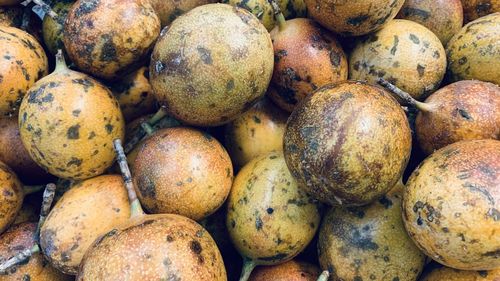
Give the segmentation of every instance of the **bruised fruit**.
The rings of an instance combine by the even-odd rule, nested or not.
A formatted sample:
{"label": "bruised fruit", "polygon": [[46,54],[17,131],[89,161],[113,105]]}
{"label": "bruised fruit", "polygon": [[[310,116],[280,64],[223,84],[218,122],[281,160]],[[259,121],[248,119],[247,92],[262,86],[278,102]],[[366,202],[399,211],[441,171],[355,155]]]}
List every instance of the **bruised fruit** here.
{"label": "bruised fruit", "polygon": [[69,56],[79,69],[96,77],[107,79],[115,79],[133,70],[146,59],[148,54],[160,32],[160,21],[148,0],[78,0],[69,11],[65,23],[63,37],[64,45]]}
{"label": "bruised fruit", "polygon": [[271,78],[273,66],[273,52],[272,43],[268,32],[255,16],[243,9],[224,4],[208,4],[194,9],[178,18],[160,36],[152,54],[150,70],[150,81],[157,100],[161,105],[165,105],[174,118],[191,125],[204,126],[214,126],[228,123],[249,108],[264,95]]}
{"label": "bruised fruit", "polygon": [[319,258],[322,269],[328,270],[335,280],[388,280],[413,281],[417,279],[425,264],[425,256],[415,245],[406,232],[401,215],[402,192],[405,186],[400,182],[386,195],[367,206],[346,208],[334,207],[328,212],[321,225],[318,246]]}
{"label": "bruised fruit", "polygon": [[433,32],[439,38],[444,46],[462,27],[463,23],[463,8],[460,0],[406,0],[397,17],[403,19],[414,21],[423,25]]}
{"label": "bruised fruit", "polygon": [[63,36],[65,21],[68,13],[75,1],[73,0],[58,0],[52,3],[51,7],[53,11],[57,13],[57,16],[53,18],[48,15],[44,17],[42,29],[44,42],[48,50],[54,55],[56,54],[59,49],[64,49]]}
{"label": "bruised fruit", "polygon": [[414,241],[427,255],[440,263],[453,268],[467,270],[490,270],[500,267],[500,241],[497,234],[500,230],[500,140],[473,140],[455,143],[438,150],[430,156],[412,173],[405,190],[403,206],[403,217],[407,231]]}
{"label": "bruised fruit", "polygon": [[299,187],[287,168],[282,152],[273,152],[254,159],[242,168],[236,177],[228,199],[227,226],[232,242],[243,258],[245,262],[241,280],[246,280],[255,265],[274,265],[290,260],[306,248],[309,243],[313,238],[320,223],[320,215],[317,203]]}
{"label": "bruised fruit", "polygon": [[10,224],[14,222],[18,212],[21,208],[24,197],[24,193],[23,188],[21,183],[18,179],[15,173],[6,165],[2,162],[0,162],[0,234],[4,232],[8,228]]}
{"label": "bruised fruit", "polygon": [[210,135],[194,129],[183,127],[162,129],[149,137],[140,147],[134,163],[133,175],[138,196],[143,206],[152,213],[172,213],[182,215],[195,220],[199,220],[213,213],[223,204],[229,193],[233,177],[233,168],[229,156],[221,144]]}
{"label": "bruised fruit", "polygon": [[248,280],[251,281],[267,281],[271,280],[276,281],[316,281],[320,275],[320,271],[318,267],[309,263],[292,260],[278,265],[270,266],[262,266],[256,267],[252,274]]}
{"label": "bruised fruit", "polygon": [[282,150],[283,136],[288,114],[273,104],[269,99],[265,98],[260,101],[248,111],[230,123],[225,126],[225,138],[226,146],[236,168],[241,167],[256,157],[274,151]]}
{"label": "bruised fruit", "polygon": [[500,65],[500,12],[498,12],[481,18],[469,23],[449,41],[446,50],[448,61],[448,69],[450,77],[453,81],[475,79],[500,85],[500,73],[497,66]]}
{"label": "bruised fruit", "polygon": [[218,2],[215,0],[150,0],[151,4],[157,15],[161,23],[162,28],[171,24],[176,18],[194,8],[200,6],[211,3]]}
{"label": "bruised fruit", "polygon": [[284,150],[286,162],[292,174],[303,188],[315,198],[331,205],[337,204],[346,205],[365,205],[380,197],[393,187],[402,174],[410,157],[411,143],[411,135],[409,125],[404,112],[394,98],[383,89],[360,82],[348,81],[322,87],[304,100],[295,110],[288,120],[284,138]]}
{"label": "bruised fruit", "polygon": [[130,216],[130,208],[127,193],[123,186],[123,179],[118,175],[103,175],[76,184],[62,196],[53,208],[41,229],[40,238],[40,245],[44,254],[53,266],[67,274],[76,274],[83,256],[95,239],[121,224],[126,223]]}
{"label": "bruised fruit", "polygon": [[[74,279],[70,276],[65,275],[54,268],[46,261],[41,253],[35,253],[30,257],[28,261],[9,270],[4,275],[0,275],[0,281],[68,281]],[[36,243],[35,239],[36,223],[24,223],[12,227],[6,232],[0,236],[0,264],[15,255],[24,250],[31,249]]]}
{"label": "bruised fruit", "polygon": [[19,115],[19,122],[21,138],[30,155],[35,162],[51,173],[59,177],[71,179],[85,179],[102,174],[114,161],[114,152],[111,144],[113,139],[119,138],[123,140],[124,132],[124,122],[118,103],[109,90],[89,76],[69,69],[65,65],[63,56],[60,52],[57,57],[57,65],[54,72],[36,83],[29,91],[26,98],[22,102]]}
{"label": "bruised fruit", "polygon": [[0,116],[6,116],[10,117],[16,113],[23,98],[27,91],[36,81],[44,76],[48,74],[48,60],[42,47],[33,36],[20,29],[0,25]]}
{"label": "bruised fruit", "polygon": [[471,21],[475,20],[479,18],[496,12],[500,12],[500,0],[462,0],[463,9],[464,9],[465,22],[467,23]]}
{"label": "bruised fruit", "polygon": [[379,29],[394,18],[404,3],[404,0],[305,0],[308,12],[310,17],[328,29],[345,36],[358,36],[367,34]]}
{"label": "bruised fruit", "polygon": [[500,280],[500,269],[493,270],[489,271],[473,271],[459,270],[447,267],[441,267],[433,270],[422,278],[421,281],[444,281],[442,280],[451,281],[496,281]]}
{"label": "bruised fruit", "polygon": [[381,30],[365,38],[359,42],[351,54],[349,69],[350,79],[367,81],[375,85],[378,78],[383,78],[407,92],[416,99],[421,100],[437,89],[440,85],[446,71],[446,56],[443,46],[437,37],[429,30],[420,24],[406,20],[397,19],[390,22]]}
{"label": "bruised fruit", "polygon": [[340,45],[332,33],[320,26],[312,20],[303,18],[298,18],[283,22],[271,32],[271,37],[273,41],[275,62],[272,81],[276,91],[271,91],[270,97],[282,108],[290,112],[294,109],[297,103],[304,99],[304,97],[320,87],[335,82],[346,80],[348,76],[348,66],[346,56]]}

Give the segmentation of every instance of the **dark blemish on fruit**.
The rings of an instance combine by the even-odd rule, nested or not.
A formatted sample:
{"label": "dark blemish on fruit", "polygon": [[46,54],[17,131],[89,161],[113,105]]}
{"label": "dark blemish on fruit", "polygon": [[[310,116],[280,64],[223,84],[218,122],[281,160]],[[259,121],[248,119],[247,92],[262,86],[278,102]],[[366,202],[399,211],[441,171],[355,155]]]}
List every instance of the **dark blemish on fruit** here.
{"label": "dark blemish on fruit", "polygon": [[500,221],[500,211],[494,208],[490,208],[487,213],[487,216],[491,218],[495,221]]}
{"label": "dark blemish on fruit", "polygon": [[210,50],[203,47],[197,47],[197,50],[199,54],[201,59],[205,64],[212,65],[213,62],[211,56],[211,52]]}
{"label": "dark blemish on fruit", "polygon": [[248,25],[249,22],[253,19],[253,15],[248,12],[247,11],[240,8],[234,7],[233,8],[234,11],[237,15],[242,21],[243,22]]}
{"label": "dark blemish on fruit", "polygon": [[67,139],[79,139],[79,133],[80,125],[78,124],[76,125],[74,125],[68,128],[67,133]]}
{"label": "dark blemish on fruit", "polygon": [[417,66],[417,71],[419,75],[419,77],[423,77],[423,76],[425,72],[426,67],[419,64]]}
{"label": "dark blemish on fruit", "polygon": [[78,117],[81,112],[81,110],[73,110],[72,113],[73,116]]}
{"label": "dark blemish on fruit", "polygon": [[26,275],[23,275],[22,281],[31,281],[31,278],[29,274],[24,274]]}
{"label": "dark blemish on fruit", "polygon": [[70,260],[71,259],[70,257],[70,253],[68,251],[64,251],[60,253],[61,260],[62,262],[66,262]]}
{"label": "dark blemish on fruit", "polygon": [[464,109],[457,109],[457,110],[461,117],[467,120],[471,120],[473,119],[471,115]]}
{"label": "dark blemish on fruit", "polygon": [[282,58],[288,55],[287,51],[285,50],[279,50],[275,52],[274,59],[275,63],[279,62]]}
{"label": "dark blemish on fruit", "polygon": [[483,257],[487,257],[500,258],[500,249],[497,249],[493,251],[489,251],[487,252],[482,254]]}
{"label": "dark blemish on fruit", "polygon": [[162,62],[158,61],[155,65],[155,72],[158,74],[165,72],[165,75],[170,76],[177,75],[186,76],[190,74],[190,71],[188,67],[188,64],[184,57],[181,53],[168,53],[166,56],[166,61]]}
{"label": "dark blemish on fruit", "polygon": [[71,157],[70,161],[65,165],[68,167],[73,166],[77,166],[77,167],[81,166],[81,165],[83,161],[84,160],[75,157]]}
{"label": "dark blemish on fruit", "polygon": [[272,214],[274,211],[274,209],[272,208],[267,208],[266,212],[269,214]]}
{"label": "dark blemish on fruit", "polygon": [[338,67],[340,66],[341,58],[340,54],[333,50],[331,50],[330,53],[329,58],[330,56],[330,61],[333,66]]}
{"label": "dark blemish on fruit", "polygon": [[55,244],[56,236],[57,236],[55,231],[51,229],[47,229],[44,231],[42,231],[40,235],[41,245],[43,249],[44,254],[48,255],[46,256],[50,256],[54,253],[53,252],[57,250],[57,247],[53,244]]}
{"label": "dark blemish on fruit", "polygon": [[279,253],[277,254],[272,256],[266,257],[259,257],[258,260],[273,262],[275,261],[279,261],[287,257],[288,255],[284,253]]}
{"label": "dark blemish on fruit", "polygon": [[227,83],[226,86],[226,90],[229,91],[233,90],[235,85],[234,79],[230,79]]}
{"label": "dark blemish on fruit", "polygon": [[201,254],[202,250],[202,248],[201,244],[197,241],[194,240],[190,242],[190,247],[191,251],[192,251],[197,255]]}
{"label": "dark blemish on fruit", "polygon": [[359,15],[361,16],[354,17],[347,19],[347,24],[354,26],[359,26],[365,22],[369,17],[368,15]]}
{"label": "dark blemish on fruit", "polygon": [[359,276],[355,276],[353,280],[354,281],[363,281],[362,277]]}
{"label": "dark blemish on fruit", "polygon": [[2,56],[7,60],[10,60],[12,57],[13,56],[7,55]]}
{"label": "dark blemish on fruit", "polygon": [[113,130],[114,126],[110,124],[106,124],[105,126],[105,130],[106,130],[108,134],[111,134]]}
{"label": "dark blemish on fruit", "polygon": [[90,132],[90,133],[88,137],[88,141],[89,140],[93,139],[96,135],[94,131]]}
{"label": "dark blemish on fruit", "polygon": [[440,57],[440,55],[439,51],[434,51],[433,54],[433,58],[439,59]]}
{"label": "dark blemish on fruit", "polygon": [[411,41],[415,44],[420,44],[420,40],[419,39],[416,35],[412,34],[410,34],[409,37]]}
{"label": "dark blemish on fruit", "polygon": [[482,270],[480,271],[478,271],[478,273],[481,277],[486,278],[488,275],[488,271]]}
{"label": "dark blemish on fruit", "polygon": [[80,17],[86,14],[88,14],[92,12],[96,9],[100,2],[100,0],[84,0],[86,1],[81,1],[80,4],[75,11],[75,15],[76,17]]}
{"label": "dark blemish on fruit", "polygon": [[394,38],[393,45],[390,51],[391,55],[395,55],[396,51],[397,51],[397,47],[399,43],[399,39],[397,35],[394,35]]}
{"label": "dark blemish on fruit", "polygon": [[487,199],[489,204],[493,206],[495,205],[495,200],[491,195],[486,187],[471,183],[467,182],[462,185],[462,186],[468,189],[472,192],[477,192],[481,194]]}
{"label": "dark blemish on fruit", "polygon": [[94,83],[88,79],[86,78],[82,78],[84,79],[72,79],[72,83],[74,84],[78,84],[83,86],[85,92],[87,92],[88,88],[93,87],[94,85]]}
{"label": "dark blemish on fruit", "polygon": [[394,281],[400,281],[400,278],[399,277],[395,277],[391,280]]}
{"label": "dark blemish on fruit", "polygon": [[261,122],[261,121],[258,117],[254,115],[253,117],[253,121],[258,124],[262,123]]}
{"label": "dark blemish on fruit", "polygon": [[333,223],[334,227],[331,229],[333,234],[343,240],[347,244],[357,249],[366,250],[376,250],[380,247],[372,239],[371,230],[369,227],[361,231],[357,227],[346,221],[341,218],[335,218]]}
{"label": "dark blemish on fruit", "polygon": [[276,155],[272,155],[268,158],[270,159],[273,160],[271,159],[275,159],[278,157]]}
{"label": "dark blemish on fruit", "polygon": [[174,240],[174,239],[171,235],[167,235],[166,240],[168,242],[173,242]]}
{"label": "dark blemish on fruit", "polygon": [[379,199],[379,203],[383,205],[386,209],[390,208],[393,204],[393,203],[390,199],[385,196],[383,196],[383,197]]}
{"label": "dark blemish on fruit", "polygon": [[112,36],[106,34],[101,36],[101,38],[105,40],[104,44],[103,44],[101,53],[100,58],[100,60],[106,62],[115,61],[117,58],[117,53],[115,44],[114,44]]}
{"label": "dark blemish on fruit", "polygon": [[422,18],[423,20],[427,20],[430,16],[430,12],[426,11],[420,9],[407,7],[402,10],[403,14],[405,18],[407,17],[414,16]]}
{"label": "dark blemish on fruit", "polygon": [[142,175],[138,177],[137,178],[137,183],[139,191],[143,197],[154,198],[156,197],[156,189],[154,181],[149,177],[147,176]]}
{"label": "dark blemish on fruit", "polygon": [[463,57],[459,59],[458,62],[459,65],[463,65],[467,63],[468,59],[467,61],[467,57]]}
{"label": "dark blemish on fruit", "polygon": [[235,228],[236,223],[234,219],[232,219],[231,222],[231,227],[234,228]]}
{"label": "dark blemish on fruit", "polygon": [[258,216],[256,217],[255,226],[257,230],[261,230],[263,226],[263,222],[260,216]]}
{"label": "dark blemish on fruit", "polygon": [[26,81],[30,81],[30,75],[28,73],[26,68],[24,67],[23,63],[24,62],[20,60],[16,60],[16,64],[19,66]]}
{"label": "dark blemish on fruit", "polygon": [[477,14],[481,17],[491,13],[491,10],[492,6],[491,1],[481,1],[476,5],[475,9]]}

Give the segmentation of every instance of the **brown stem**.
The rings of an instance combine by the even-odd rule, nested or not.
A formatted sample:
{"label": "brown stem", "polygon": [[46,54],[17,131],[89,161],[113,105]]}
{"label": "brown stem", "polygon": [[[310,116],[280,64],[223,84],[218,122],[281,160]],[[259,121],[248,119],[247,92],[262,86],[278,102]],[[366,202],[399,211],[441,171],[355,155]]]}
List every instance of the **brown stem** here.
{"label": "brown stem", "polygon": [[422,111],[427,112],[428,112],[432,111],[432,107],[426,103],[420,102],[415,99],[409,94],[391,83],[386,80],[382,78],[379,78],[377,82],[382,86],[387,89],[393,93],[405,102],[406,104],[411,105]]}
{"label": "brown stem", "polygon": [[[124,151],[127,154],[132,151],[139,142],[143,139],[146,134],[141,124],[141,127],[136,133],[129,141],[129,142],[125,144]],[[162,119],[167,116],[167,112],[165,107],[162,106],[147,122],[150,126],[154,126],[157,123]]]}
{"label": "brown stem", "polygon": [[9,269],[28,260],[34,254],[40,252],[40,249],[37,243],[32,248],[23,250],[14,256],[4,262],[4,263],[0,264],[0,274],[6,274]]}
{"label": "brown stem", "polygon": [[37,227],[35,234],[35,241],[39,242],[39,238],[40,230],[44,223],[50,211],[54,198],[56,189],[56,185],[52,183],[50,183],[46,185],[46,187],[43,196],[41,209],[39,221]]}
{"label": "brown stem", "polygon": [[284,16],[276,0],[268,0],[273,9],[274,16],[276,21],[277,21],[279,30],[282,31],[284,30],[286,25],[285,24],[286,21]]}
{"label": "brown stem", "polygon": [[330,275],[329,271],[325,270],[325,272],[324,270],[318,278],[317,281],[327,281]]}

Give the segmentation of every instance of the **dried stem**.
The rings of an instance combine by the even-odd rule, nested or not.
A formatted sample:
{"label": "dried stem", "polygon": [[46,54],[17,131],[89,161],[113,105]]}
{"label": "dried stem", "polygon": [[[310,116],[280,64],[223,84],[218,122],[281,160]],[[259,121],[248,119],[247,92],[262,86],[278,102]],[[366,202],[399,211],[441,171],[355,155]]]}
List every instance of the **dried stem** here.
{"label": "dried stem", "polygon": [[0,274],[6,274],[9,269],[28,260],[34,254],[40,252],[40,249],[37,243],[32,248],[23,250],[0,265]]}
{"label": "dried stem", "polygon": [[377,82],[382,86],[390,91],[400,98],[404,102],[409,105],[411,105],[422,111],[427,112],[431,111],[432,110],[431,106],[425,103],[421,102],[420,102],[415,99],[408,93],[399,88],[386,80],[382,78],[379,78]]}
{"label": "dried stem", "polygon": [[[126,145],[125,143],[124,152],[127,154],[134,149],[137,144],[145,137],[146,133],[143,128],[141,123],[141,129],[137,130],[136,134],[130,140]],[[157,123],[162,119],[167,116],[167,112],[165,108],[165,107],[162,106],[147,122],[150,126],[154,126]]]}
{"label": "dried stem", "polygon": [[40,231],[50,211],[54,198],[56,189],[56,185],[52,183],[48,183],[46,187],[43,196],[41,209],[39,221],[37,227],[35,234],[35,240],[38,244],[39,241]]}
{"label": "dried stem", "polygon": [[51,7],[42,0],[27,0],[21,3],[21,4],[25,6],[27,6],[31,3],[33,3],[39,6],[45,13],[47,15],[54,19],[58,16],[56,12],[53,11]]}
{"label": "dried stem", "polygon": [[284,16],[276,0],[268,0],[273,9],[274,16],[276,21],[277,21],[279,30],[282,31],[285,29],[285,23],[286,21]]}

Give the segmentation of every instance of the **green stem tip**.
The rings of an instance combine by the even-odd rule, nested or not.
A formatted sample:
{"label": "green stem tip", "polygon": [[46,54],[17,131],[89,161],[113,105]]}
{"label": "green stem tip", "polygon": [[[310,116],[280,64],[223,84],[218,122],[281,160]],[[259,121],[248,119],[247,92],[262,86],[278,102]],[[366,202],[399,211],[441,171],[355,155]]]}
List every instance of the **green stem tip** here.
{"label": "green stem tip", "polygon": [[8,270],[17,265],[29,260],[32,255],[40,252],[40,249],[37,243],[32,248],[26,249],[20,252],[14,256],[4,262],[4,263],[0,264],[0,274],[6,274]]}
{"label": "green stem tip", "polygon": [[255,261],[245,258],[243,260],[243,266],[239,281],[247,281],[249,278],[253,270],[256,266],[256,265]]}
{"label": "green stem tip", "polygon": [[286,21],[284,16],[281,10],[277,1],[275,0],[268,0],[268,1],[272,7],[274,14],[275,20],[277,21],[279,30],[282,31],[285,29],[285,23]]}
{"label": "green stem tip", "polygon": [[324,270],[318,278],[317,281],[327,281],[329,278],[330,274],[328,270],[325,270],[325,272]]}
{"label": "green stem tip", "polygon": [[398,97],[406,104],[411,105],[415,107],[419,110],[424,112],[428,112],[432,111],[432,107],[428,104],[421,102],[418,101],[414,98],[408,93],[399,88],[393,84],[382,78],[377,79],[378,84],[379,84],[394,94]]}

